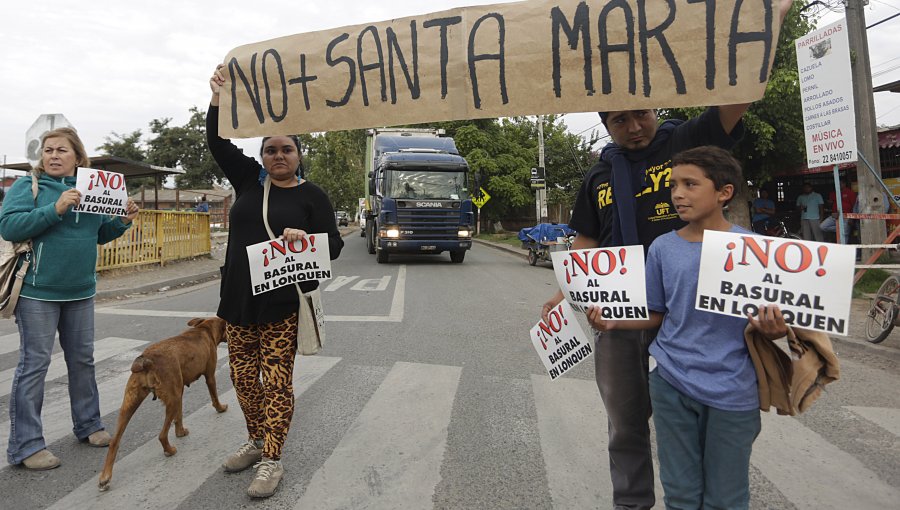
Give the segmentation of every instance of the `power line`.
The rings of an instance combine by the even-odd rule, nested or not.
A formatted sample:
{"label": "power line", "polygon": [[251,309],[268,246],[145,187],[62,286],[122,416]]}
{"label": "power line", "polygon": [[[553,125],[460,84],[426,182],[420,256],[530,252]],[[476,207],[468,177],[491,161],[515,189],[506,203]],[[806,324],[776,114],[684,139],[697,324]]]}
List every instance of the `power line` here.
{"label": "power line", "polygon": [[895,14],[870,25],[869,24],[866,28],[867,30],[885,22],[900,16],[900,12],[899,12]]}

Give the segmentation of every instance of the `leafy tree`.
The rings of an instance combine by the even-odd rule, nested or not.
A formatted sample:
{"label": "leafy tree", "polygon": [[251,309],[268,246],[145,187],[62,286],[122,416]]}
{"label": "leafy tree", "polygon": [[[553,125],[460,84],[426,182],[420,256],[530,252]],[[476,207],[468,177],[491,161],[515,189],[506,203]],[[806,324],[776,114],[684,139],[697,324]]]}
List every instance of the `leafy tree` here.
{"label": "leafy tree", "polygon": [[[141,138],[143,137],[141,130],[136,130],[129,133],[121,134],[112,131],[111,135],[104,138],[105,142],[95,149],[109,156],[118,157],[140,162],[146,162],[147,156]],[[150,177],[139,177],[137,178],[131,178],[126,180],[126,185],[129,190],[133,190],[142,186],[154,186],[154,178]]]}
{"label": "leafy tree", "polygon": [[346,210],[353,214],[356,210],[359,198],[365,195],[364,161],[366,149],[366,131],[362,129],[354,130],[301,135],[301,142],[306,153],[304,164],[306,168],[306,178],[323,188],[331,200],[336,210]]}
{"label": "leafy tree", "polygon": [[183,126],[171,126],[172,118],[155,119],[150,122],[150,130],[154,137],[148,143],[147,160],[155,165],[183,169],[186,173],[176,176],[176,185],[180,188],[209,188],[214,183],[222,183],[225,176],[209,152],[206,141],[205,113],[195,106],[190,109],[191,116]]}

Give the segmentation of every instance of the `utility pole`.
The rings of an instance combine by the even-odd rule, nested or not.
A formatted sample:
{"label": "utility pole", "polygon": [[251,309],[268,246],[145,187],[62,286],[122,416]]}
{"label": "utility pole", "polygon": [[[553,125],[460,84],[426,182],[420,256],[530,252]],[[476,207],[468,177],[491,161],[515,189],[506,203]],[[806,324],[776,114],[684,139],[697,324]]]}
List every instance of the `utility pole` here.
{"label": "utility pole", "polygon": [[[536,217],[539,223],[546,223],[548,219],[546,185],[536,190]],[[543,171],[543,175],[538,176],[546,181],[546,176],[544,152],[543,117],[539,114],[538,119],[539,149],[539,172]]]}
{"label": "utility pole", "polygon": [[[881,177],[881,171],[873,95],[864,6],[868,4],[868,0],[844,0],[851,57],[851,69],[853,77],[853,91],[856,115],[857,147],[861,157],[857,164],[857,178],[861,213],[884,213],[884,198],[882,188],[878,181]],[[886,229],[884,220],[860,220],[861,244],[882,244],[886,238]],[[876,175],[869,171],[866,161],[870,164]],[[863,259],[868,258],[868,254],[864,252]]]}

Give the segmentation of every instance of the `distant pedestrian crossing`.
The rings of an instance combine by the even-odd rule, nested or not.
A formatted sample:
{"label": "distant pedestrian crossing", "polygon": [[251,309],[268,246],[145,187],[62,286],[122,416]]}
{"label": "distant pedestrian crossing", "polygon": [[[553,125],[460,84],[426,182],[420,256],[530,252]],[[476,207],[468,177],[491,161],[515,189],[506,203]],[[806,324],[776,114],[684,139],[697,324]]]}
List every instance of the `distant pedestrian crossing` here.
{"label": "distant pedestrian crossing", "polygon": [[[449,455],[448,434],[455,417],[454,403],[467,372],[461,367],[397,361],[386,368],[353,365],[353,371],[368,370],[378,378],[377,387],[351,419],[333,428],[344,431],[321,462],[310,468],[310,477],[292,477],[291,459],[285,458],[286,474],[278,493],[262,505],[267,508],[355,509],[433,508],[433,495],[441,483],[443,461]],[[65,469],[81,469],[88,474],[49,501],[15,508],[67,509],[178,508],[205,484],[247,484],[249,477],[222,473],[221,462],[237,446],[245,429],[239,406],[227,380],[227,351],[219,346],[220,397],[230,410],[217,414],[207,400],[184,418],[190,434],[182,439],[169,434],[179,453],[165,458],[157,439],[162,420],[130,424],[123,441],[134,448],[121,450],[108,493],[98,493],[97,478],[103,459],[90,466],[67,466],[67,457],[52,476]],[[594,381],[572,378],[551,379],[542,375],[529,375],[523,391],[530,391],[537,415],[536,426],[546,478],[532,481],[546,489],[552,507],[557,509],[612,508],[607,451],[607,421]],[[900,499],[900,491],[855,456],[836,446],[797,419],[763,413],[763,429],[754,449],[752,464],[795,508],[893,508]],[[97,341],[95,350],[102,415],[117,411],[134,357],[149,344],[138,340],[110,337]],[[45,437],[52,450],[72,442],[64,360],[55,358],[44,403]],[[341,372],[342,358],[321,355],[301,358],[294,373],[295,396],[299,400],[324,377]],[[900,442],[900,410],[859,406],[842,409],[881,428]],[[0,469],[0,493],[9,494],[21,483],[31,483],[37,475],[8,465]],[[9,432],[8,410],[2,405],[0,444],[5,448]],[[7,403],[11,376],[8,369],[0,372],[1,388]],[[203,383],[186,390],[206,397]],[[105,423],[110,432],[115,429],[115,417],[106,416]],[[0,336],[0,355],[12,340]],[[659,508],[663,492],[657,483]],[[250,503],[243,499],[232,507]],[[231,508],[213,504],[207,508]]]}

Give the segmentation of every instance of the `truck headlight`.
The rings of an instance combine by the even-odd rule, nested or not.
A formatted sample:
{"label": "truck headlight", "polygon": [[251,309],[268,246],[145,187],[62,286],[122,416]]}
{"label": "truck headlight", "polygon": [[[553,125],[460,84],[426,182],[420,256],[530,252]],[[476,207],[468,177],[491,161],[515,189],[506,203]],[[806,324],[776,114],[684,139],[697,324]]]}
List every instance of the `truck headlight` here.
{"label": "truck headlight", "polygon": [[462,229],[458,231],[458,237],[466,238],[471,237],[471,231],[469,230],[462,230]]}
{"label": "truck headlight", "polygon": [[384,231],[384,236],[388,238],[392,238],[395,239],[400,237],[399,229],[397,228],[389,228]]}

